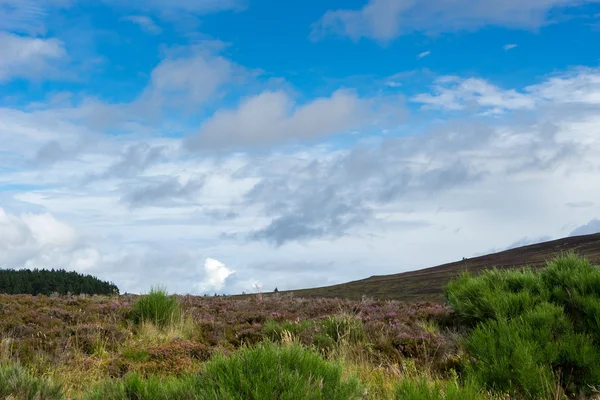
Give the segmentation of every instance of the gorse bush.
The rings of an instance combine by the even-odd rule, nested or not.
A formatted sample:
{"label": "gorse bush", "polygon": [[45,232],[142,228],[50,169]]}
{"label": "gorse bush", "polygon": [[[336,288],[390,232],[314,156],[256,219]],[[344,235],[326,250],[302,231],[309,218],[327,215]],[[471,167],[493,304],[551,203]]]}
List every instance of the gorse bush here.
{"label": "gorse bush", "polygon": [[446,291],[448,299],[461,319],[468,325],[474,328],[466,340],[466,348],[473,359],[466,368],[467,375],[478,383],[499,391],[506,391],[515,396],[530,398],[545,398],[563,393],[574,394],[589,392],[591,386],[600,385],[600,341],[600,269],[575,255],[571,254],[553,260],[544,270],[490,270],[476,277],[465,274],[448,285]]}
{"label": "gorse bush", "polygon": [[108,381],[96,389],[88,398],[92,399],[139,399],[220,399],[241,400],[302,399],[349,400],[362,398],[363,390],[358,380],[353,377],[344,378],[344,374],[341,364],[328,361],[318,354],[298,344],[280,346],[266,342],[254,348],[244,347],[228,358],[219,354],[206,363],[201,373],[177,378],[160,379],[156,378],[143,379],[136,375],[131,375],[119,381]]}
{"label": "gorse bush", "polygon": [[24,369],[15,365],[0,365],[0,399],[7,399],[32,400],[62,400],[64,397],[61,386],[39,377],[33,376]]}
{"label": "gorse bush", "polygon": [[133,318],[135,323],[149,322],[161,327],[165,327],[180,322],[182,317],[180,306],[175,296],[169,296],[165,288],[155,287],[147,294],[140,297],[133,306]]}

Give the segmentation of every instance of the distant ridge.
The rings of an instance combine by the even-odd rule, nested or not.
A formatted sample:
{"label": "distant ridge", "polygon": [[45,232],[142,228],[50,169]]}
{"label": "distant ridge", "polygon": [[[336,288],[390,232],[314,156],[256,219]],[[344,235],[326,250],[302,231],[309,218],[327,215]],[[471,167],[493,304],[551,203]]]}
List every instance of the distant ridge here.
{"label": "distant ridge", "polygon": [[451,279],[466,270],[475,273],[484,269],[495,267],[502,268],[509,268],[522,267],[528,265],[535,268],[545,266],[546,262],[562,252],[572,251],[587,258],[590,262],[600,265],[600,234],[592,234],[565,238],[516,248],[487,255],[476,257],[415,271],[388,275],[374,276],[364,279],[326,287],[288,291],[280,291],[279,294],[291,293],[299,297],[335,297],[351,299],[361,299],[364,295],[371,298],[407,301],[426,301],[439,302],[444,300],[443,287]]}

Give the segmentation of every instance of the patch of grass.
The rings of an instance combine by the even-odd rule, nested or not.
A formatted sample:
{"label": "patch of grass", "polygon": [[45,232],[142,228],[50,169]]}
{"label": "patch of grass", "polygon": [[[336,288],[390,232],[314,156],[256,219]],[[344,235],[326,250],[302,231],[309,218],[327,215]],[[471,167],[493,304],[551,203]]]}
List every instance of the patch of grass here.
{"label": "patch of grass", "polygon": [[474,383],[462,384],[456,379],[445,381],[434,379],[423,374],[422,376],[402,378],[396,387],[395,394],[395,399],[400,400],[482,400],[492,398]]}
{"label": "patch of grass", "polygon": [[46,379],[34,376],[23,368],[16,365],[6,364],[8,365],[0,365],[0,398],[5,399],[34,400],[62,400],[64,397],[61,386]]}
{"label": "patch of grass", "polygon": [[140,324],[145,322],[149,322],[163,328],[177,324],[181,320],[182,316],[180,305],[175,296],[169,296],[165,288],[159,287],[153,287],[148,294],[142,296],[137,300],[133,306],[133,319],[136,324]]}
{"label": "patch of grass", "polygon": [[218,355],[206,363],[201,373],[177,378],[157,379],[159,378],[141,379],[139,375],[131,375],[122,380],[108,381],[96,389],[88,398],[92,399],[149,399],[254,399],[258,400],[283,399],[304,399],[349,400],[362,398],[363,394],[362,384],[353,376],[345,377],[341,364],[325,360],[322,356],[298,344],[281,345],[265,342],[254,348],[244,347],[229,357]]}
{"label": "patch of grass", "polygon": [[321,325],[323,332],[337,343],[341,341],[347,341],[351,343],[357,343],[363,341],[365,338],[364,326],[361,320],[351,315],[332,315],[334,316],[329,316],[322,321]]}

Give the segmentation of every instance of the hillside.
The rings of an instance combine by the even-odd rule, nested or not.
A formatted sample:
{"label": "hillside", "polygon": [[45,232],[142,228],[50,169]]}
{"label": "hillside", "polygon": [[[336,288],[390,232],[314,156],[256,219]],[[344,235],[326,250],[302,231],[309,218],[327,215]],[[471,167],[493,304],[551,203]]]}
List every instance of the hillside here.
{"label": "hillside", "polygon": [[547,260],[552,258],[560,252],[571,251],[587,258],[594,264],[600,264],[600,234],[594,234],[567,238],[526,246],[491,254],[450,263],[421,270],[389,275],[375,276],[365,279],[332,286],[309,289],[297,290],[279,293],[291,293],[299,297],[314,297],[360,299],[364,295],[371,298],[410,301],[443,301],[443,286],[452,278],[463,271],[477,272],[483,269],[494,267],[505,268],[522,267],[528,265],[532,267],[538,267],[545,266]]}

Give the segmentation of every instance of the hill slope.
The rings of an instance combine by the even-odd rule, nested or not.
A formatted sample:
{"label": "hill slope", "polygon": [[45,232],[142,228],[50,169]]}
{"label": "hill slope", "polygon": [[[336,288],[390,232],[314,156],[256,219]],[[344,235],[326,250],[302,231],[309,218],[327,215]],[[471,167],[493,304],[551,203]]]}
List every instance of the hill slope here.
{"label": "hill slope", "polygon": [[567,238],[521,247],[505,251],[446,264],[421,270],[389,275],[375,276],[365,279],[337,285],[310,289],[297,290],[286,292],[282,291],[279,293],[291,293],[299,297],[336,297],[352,299],[360,299],[363,295],[377,299],[389,299],[407,301],[440,301],[444,300],[443,291],[443,286],[451,279],[461,272],[467,270],[473,273],[491,267],[505,268],[522,267],[528,265],[532,267],[541,267],[546,265],[546,261],[553,258],[558,253],[571,250],[578,254],[587,258],[594,264],[600,264],[600,234],[594,234]]}

